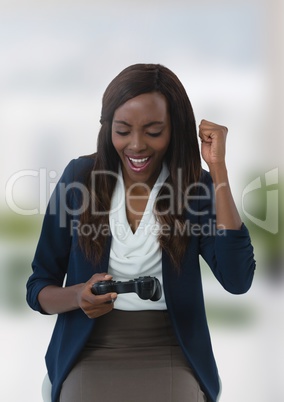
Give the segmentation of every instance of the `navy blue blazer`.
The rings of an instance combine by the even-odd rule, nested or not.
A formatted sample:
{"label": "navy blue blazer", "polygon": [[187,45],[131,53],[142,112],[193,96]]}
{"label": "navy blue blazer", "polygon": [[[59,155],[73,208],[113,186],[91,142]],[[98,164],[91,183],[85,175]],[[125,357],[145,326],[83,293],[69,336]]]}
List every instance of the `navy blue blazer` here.
{"label": "navy blue blazer", "polygon": [[[200,255],[205,259],[217,279],[226,290],[234,294],[244,293],[250,288],[255,268],[253,249],[248,231],[243,223],[241,230],[211,231],[215,221],[212,181],[208,172],[203,171],[201,191],[203,196],[191,198],[187,215],[194,229],[178,275],[165,251],[162,255],[162,267],[165,298],[168,311],[177,339],[190,366],[193,370],[210,402],[215,402],[219,393],[219,385],[218,372],[213,354],[205,311],[199,261]],[[78,225],[84,194],[83,184],[87,174],[93,167],[94,159],[90,157],[81,157],[68,164],[50,200],[44,220],[40,237],[32,265],[33,272],[27,283],[27,301],[31,308],[45,314],[38,301],[38,294],[47,285],[62,286],[66,277],[66,287],[85,282],[95,273],[107,272],[111,240],[110,234],[107,245],[100,263],[95,266],[85,258],[78,244]],[[52,402],[58,402],[62,384],[75,363],[77,358],[96,324],[96,319],[89,319],[80,308],[70,312],[59,314],[46,355],[46,363],[52,386]],[[204,190],[205,185],[210,191],[210,195]]]}

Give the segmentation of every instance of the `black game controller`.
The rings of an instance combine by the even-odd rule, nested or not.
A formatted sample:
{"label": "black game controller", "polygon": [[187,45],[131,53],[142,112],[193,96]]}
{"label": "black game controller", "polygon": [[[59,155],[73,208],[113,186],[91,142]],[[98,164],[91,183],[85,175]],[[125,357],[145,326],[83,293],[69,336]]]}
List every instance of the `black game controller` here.
{"label": "black game controller", "polygon": [[160,281],[156,277],[144,276],[146,277],[141,277],[125,282],[109,280],[105,281],[100,281],[94,284],[91,289],[93,294],[98,295],[102,295],[107,293],[114,292],[118,294],[123,293],[127,293],[136,292],[139,297],[144,300],[158,301],[161,297],[162,293]]}

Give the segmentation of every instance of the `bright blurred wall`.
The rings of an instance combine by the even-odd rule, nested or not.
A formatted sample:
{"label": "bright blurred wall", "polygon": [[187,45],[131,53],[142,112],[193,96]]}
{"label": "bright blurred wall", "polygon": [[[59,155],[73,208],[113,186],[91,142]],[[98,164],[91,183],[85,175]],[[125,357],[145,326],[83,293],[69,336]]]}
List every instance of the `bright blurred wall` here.
{"label": "bright blurred wall", "polygon": [[283,272],[282,237],[283,215],[279,208],[283,189],[283,76],[284,66],[283,1],[241,1],[170,1],[146,0],[140,3],[128,1],[28,1],[2,1],[0,5],[0,124],[1,140],[0,211],[1,237],[0,260],[0,306],[2,335],[0,371],[3,384],[0,389],[0,400],[38,402],[40,398],[40,385],[45,372],[44,355],[54,323],[54,317],[43,317],[29,310],[25,303],[25,283],[31,272],[30,265],[37,242],[44,210],[51,191],[69,160],[95,151],[102,94],[109,81],[126,66],[139,62],[161,63],[173,70],[184,84],[192,103],[198,124],[202,118],[226,125],[229,129],[227,159],[233,191],[244,220],[251,232],[255,249],[258,269],[254,285],[248,294],[237,298],[224,292],[204,267],[204,286],[213,343],[223,383],[222,402],[278,401],[284,398],[280,372],[284,361],[281,343],[283,329]]}

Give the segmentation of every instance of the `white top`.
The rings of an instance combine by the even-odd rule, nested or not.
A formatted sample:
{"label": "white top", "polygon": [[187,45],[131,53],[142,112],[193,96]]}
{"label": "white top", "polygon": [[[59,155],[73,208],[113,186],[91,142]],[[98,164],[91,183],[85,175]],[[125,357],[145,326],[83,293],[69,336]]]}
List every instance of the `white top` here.
{"label": "white top", "polygon": [[159,191],[169,174],[169,172],[165,163],[155,184],[152,189],[143,215],[138,228],[133,233],[127,220],[125,202],[125,189],[121,169],[119,169],[119,175],[115,189],[112,198],[109,220],[112,237],[110,253],[108,273],[113,276],[113,280],[120,281],[125,281],[143,276],[154,276],[159,279],[162,287],[162,296],[159,301],[143,300],[135,293],[119,294],[114,304],[114,308],[121,310],[163,310],[167,309],[164,296],[162,277],[162,252],[157,238],[159,226],[153,213],[153,208],[156,197]]}

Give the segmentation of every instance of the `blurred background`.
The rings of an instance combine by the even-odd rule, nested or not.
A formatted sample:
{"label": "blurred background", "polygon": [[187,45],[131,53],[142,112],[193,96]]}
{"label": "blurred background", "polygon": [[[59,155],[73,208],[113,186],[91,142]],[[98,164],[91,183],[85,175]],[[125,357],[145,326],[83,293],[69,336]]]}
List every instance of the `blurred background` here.
{"label": "blurred background", "polygon": [[31,272],[30,264],[34,254],[47,201],[66,164],[73,158],[95,151],[102,95],[110,80],[128,65],[140,62],[161,63],[173,70],[184,84],[192,103],[198,124],[202,117],[229,127],[227,159],[233,193],[243,219],[250,231],[255,250],[257,269],[253,286],[247,294],[235,297],[224,291],[203,263],[202,267],[206,305],[214,350],[223,384],[222,402],[283,402],[284,325],[283,227],[283,184],[284,27],[284,3],[279,0],[234,0],[228,1],[152,0],[136,1],[41,0],[0,0],[0,131],[1,135],[0,216],[0,306],[1,322],[0,399],[5,402],[16,401],[39,402],[41,398],[41,385],[45,372],[44,357],[56,317],[41,316],[28,308],[25,301],[25,284]]}

